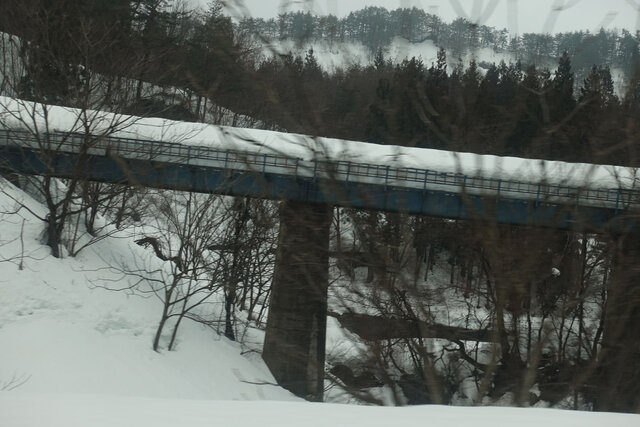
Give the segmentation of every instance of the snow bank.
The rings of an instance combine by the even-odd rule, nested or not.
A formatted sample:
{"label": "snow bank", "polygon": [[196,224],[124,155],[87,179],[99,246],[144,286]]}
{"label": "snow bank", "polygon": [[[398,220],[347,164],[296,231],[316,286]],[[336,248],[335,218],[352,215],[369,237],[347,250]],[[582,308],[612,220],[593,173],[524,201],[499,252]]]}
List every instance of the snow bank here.
{"label": "snow bank", "polygon": [[51,395],[35,395],[0,392],[0,425],[15,427],[32,427],[45,425],[49,427],[130,427],[174,427],[178,425],[193,427],[206,426],[261,427],[300,427],[351,426],[384,427],[395,425],[417,426],[425,424],[447,426],[472,424],[476,427],[512,426],[527,427],[600,427],[606,425],[614,425],[618,427],[637,426],[640,421],[640,416],[632,415],[576,412],[540,409],[494,408],[470,408],[431,406],[394,408],[323,404],[274,402],[190,401],[131,398],[123,398],[107,396]]}
{"label": "snow bank", "polygon": [[[152,341],[162,308],[161,302],[150,294],[143,295],[130,291],[114,291],[108,289],[125,288],[136,280],[134,276],[127,277],[108,268],[113,261],[138,259],[140,263],[160,263],[150,251],[145,251],[123,235],[102,240],[85,249],[75,258],[56,259],[50,256],[50,249],[42,243],[43,224],[24,209],[15,214],[15,200],[19,200],[36,213],[43,216],[44,209],[29,196],[0,179],[0,343],[0,390],[16,387],[14,391],[33,393],[78,393],[182,399],[269,400],[299,400],[287,391],[274,385],[275,381],[258,354],[250,352],[245,356],[240,355],[247,349],[222,337],[208,327],[186,320],[179,333],[177,351],[155,353],[152,349]],[[10,427],[17,424],[0,421],[0,427]],[[24,232],[20,238],[24,217]]]}

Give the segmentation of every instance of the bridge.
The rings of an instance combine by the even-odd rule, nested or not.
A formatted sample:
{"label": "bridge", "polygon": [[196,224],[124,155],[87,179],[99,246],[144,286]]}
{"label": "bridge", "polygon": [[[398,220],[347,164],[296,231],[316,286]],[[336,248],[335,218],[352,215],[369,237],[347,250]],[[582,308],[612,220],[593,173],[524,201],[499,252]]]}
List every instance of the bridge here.
{"label": "bridge", "polygon": [[[314,400],[321,400],[323,391],[328,278],[328,248],[331,207],[339,206],[451,218],[601,232],[623,233],[637,228],[640,197],[634,172],[632,180],[617,186],[572,186],[542,180],[514,180],[459,173],[454,170],[434,170],[332,159],[321,156],[306,158],[280,153],[189,145],[154,139],[96,135],[60,131],[36,132],[16,127],[0,129],[0,168],[13,172],[89,180],[166,189],[283,200],[280,220],[281,234],[273,282],[263,357],[279,383],[296,394]],[[634,325],[628,327],[632,335]]]}
{"label": "bridge", "polygon": [[38,134],[22,129],[0,129],[0,151],[4,163],[2,167],[25,174],[47,174],[63,178],[78,177],[89,180],[136,185],[148,187],[302,202],[307,203],[368,209],[459,219],[473,219],[558,228],[618,231],[634,225],[623,220],[628,210],[640,210],[640,181],[624,187],[595,188],[571,186],[552,183],[507,180],[452,172],[317,158],[307,159],[274,153],[264,153],[188,145],[170,142],[109,136],[89,136],[77,133],[49,132]]}

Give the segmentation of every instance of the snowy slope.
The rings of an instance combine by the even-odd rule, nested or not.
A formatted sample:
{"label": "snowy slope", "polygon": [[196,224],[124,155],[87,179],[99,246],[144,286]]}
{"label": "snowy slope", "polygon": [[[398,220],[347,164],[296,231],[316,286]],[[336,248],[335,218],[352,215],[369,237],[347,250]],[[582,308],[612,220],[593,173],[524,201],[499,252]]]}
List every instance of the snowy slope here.
{"label": "snowy slope", "polygon": [[[133,279],[121,276],[108,268],[112,260],[137,258],[146,260],[150,255],[124,234],[98,241],[74,258],[55,259],[42,241],[43,223],[33,215],[45,216],[44,208],[26,194],[0,179],[0,390],[0,427],[147,426],[306,426],[345,425],[388,426],[400,422],[412,425],[428,421],[439,424],[463,423],[473,419],[476,427],[501,425],[596,426],[615,423],[620,426],[637,426],[640,421],[638,416],[565,412],[537,409],[416,407],[412,408],[380,408],[311,404],[303,402],[274,384],[273,378],[257,353],[223,338],[210,329],[188,321],[182,327],[176,352],[152,352],[151,343],[162,305],[157,299],[129,292],[108,290],[127,287]],[[248,334],[251,348],[260,342],[259,334]],[[253,138],[267,138],[273,134],[250,133]],[[27,207],[16,212],[17,200]],[[330,348],[338,344],[330,341]]]}
{"label": "snowy slope", "polygon": [[[157,299],[108,289],[127,286],[127,279],[106,269],[108,260],[118,257],[149,256],[128,238],[108,238],[88,247],[75,258],[56,259],[50,256],[49,248],[41,243],[43,224],[24,209],[16,214],[0,214],[0,353],[0,389],[7,389],[19,384],[18,391],[44,393],[86,393],[188,399],[260,400],[264,399],[297,400],[290,393],[272,385],[258,385],[248,383],[273,384],[274,380],[260,358],[254,352],[244,357],[240,345],[222,338],[212,330],[191,322],[186,323],[180,333],[177,351],[155,353],[150,346],[161,311],[161,303]],[[35,201],[3,180],[0,186],[0,212],[12,212],[16,204],[12,199],[19,199],[39,215],[44,211]],[[19,235],[24,217],[23,251]],[[18,269],[22,260],[24,270]]]}
{"label": "snowy slope", "polygon": [[[352,66],[361,66],[365,67],[373,64],[374,54],[362,44],[353,42],[340,42],[328,43],[322,40],[297,46],[292,40],[279,40],[275,42],[262,44],[261,56],[265,59],[274,55],[291,54],[304,58],[307,52],[312,49],[318,62],[325,71],[332,73],[339,69],[345,70]],[[398,64],[413,57],[422,60],[426,68],[436,61],[439,48],[430,39],[419,43],[413,43],[404,38],[396,37],[383,52],[385,59],[389,60],[394,64]],[[467,52],[461,59],[448,53],[448,66],[453,69],[460,59],[465,67],[473,59],[479,62],[498,63],[502,61],[508,62],[515,62],[513,56],[507,52],[498,53],[488,47],[471,52]]]}
{"label": "snowy slope", "polygon": [[171,400],[81,395],[34,395],[0,392],[0,425],[12,427],[31,427],[36,426],[59,427],[142,427],[146,426],[161,427],[187,426],[192,427],[218,426],[231,427],[294,427],[357,426],[376,427],[436,425],[442,426],[471,425],[476,427],[515,426],[524,427],[600,427],[614,424],[619,427],[637,426],[640,421],[640,416],[632,415],[577,412],[540,409],[492,408],[467,408],[436,406],[408,407],[401,408],[282,402],[241,402],[194,400]]}
{"label": "snowy slope", "polygon": [[360,426],[418,425],[428,421],[440,425],[465,423],[472,419],[476,427],[503,425],[577,427],[600,426],[615,422],[619,427],[639,425],[640,417],[631,415],[581,413],[539,409],[426,407],[386,408],[310,404],[299,400],[276,385],[257,353],[241,354],[245,349],[194,323],[184,324],[176,352],[152,352],[151,343],[160,308],[160,301],[125,292],[115,292],[104,288],[126,287],[128,281],[106,269],[108,260],[120,257],[143,257],[147,254],[125,237],[105,239],[88,248],[75,258],[55,259],[41,242],[43,224],[24,208],[15,214],[16,199],[38,215],[45,213],[42,206],[2,179],[0,183],[0,344],[0,427],[168,426]]}

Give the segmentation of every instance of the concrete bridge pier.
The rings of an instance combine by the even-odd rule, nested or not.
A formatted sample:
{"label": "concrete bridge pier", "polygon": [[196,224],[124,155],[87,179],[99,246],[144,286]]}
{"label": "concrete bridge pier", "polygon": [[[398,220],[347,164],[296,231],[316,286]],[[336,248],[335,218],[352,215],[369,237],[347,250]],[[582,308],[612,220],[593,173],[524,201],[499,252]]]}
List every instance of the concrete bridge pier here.
{"label": "concrete bridge pier", "polygon": [[314,401],[323,400],[328,281],[328,262],[329,232],[332,210],[329,206],[290,201],[284,201],[281,206],[279,240],[275,270],[271,290],[269,310],[263,352],[263,358],[279,384],[299,396]]}
{"label": "concrete bridge pier", "polygon": [[596,392],[595,400],[596,410],[622,412],[640,413],[640,232],[626,234],[618,238],[612,274],[607,296],[606,311],[601,352],[599,357],[595,388]]}

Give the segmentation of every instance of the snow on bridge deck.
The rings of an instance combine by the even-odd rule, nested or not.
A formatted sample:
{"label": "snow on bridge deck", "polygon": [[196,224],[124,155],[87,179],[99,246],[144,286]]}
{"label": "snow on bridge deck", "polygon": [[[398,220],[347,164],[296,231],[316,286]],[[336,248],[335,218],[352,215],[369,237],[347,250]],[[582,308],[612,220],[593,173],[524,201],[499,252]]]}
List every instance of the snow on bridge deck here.
{"label": "snow on bridge deck", "polygon": [[93,135],[107,135],[92,143],[89,154],[104,155],[108,149],[122,157],[230,170],[245,170],[306,178],[325,179],[401,188],[492,196],[504,198],[620,209],[640,206],[640,173],[637,168],[540,160],[383,145],[278,132],[120,115],[105,112],[46,105],[0,96],[0,126],[6,129],[24,130],[7,139],[6,133],[0,144],[12,144],[23,135],[21,145],[40,148],[36,139],[27,137],[50,131],[50,145],[61,151],[78,152],[83,143],[85,128]]}

